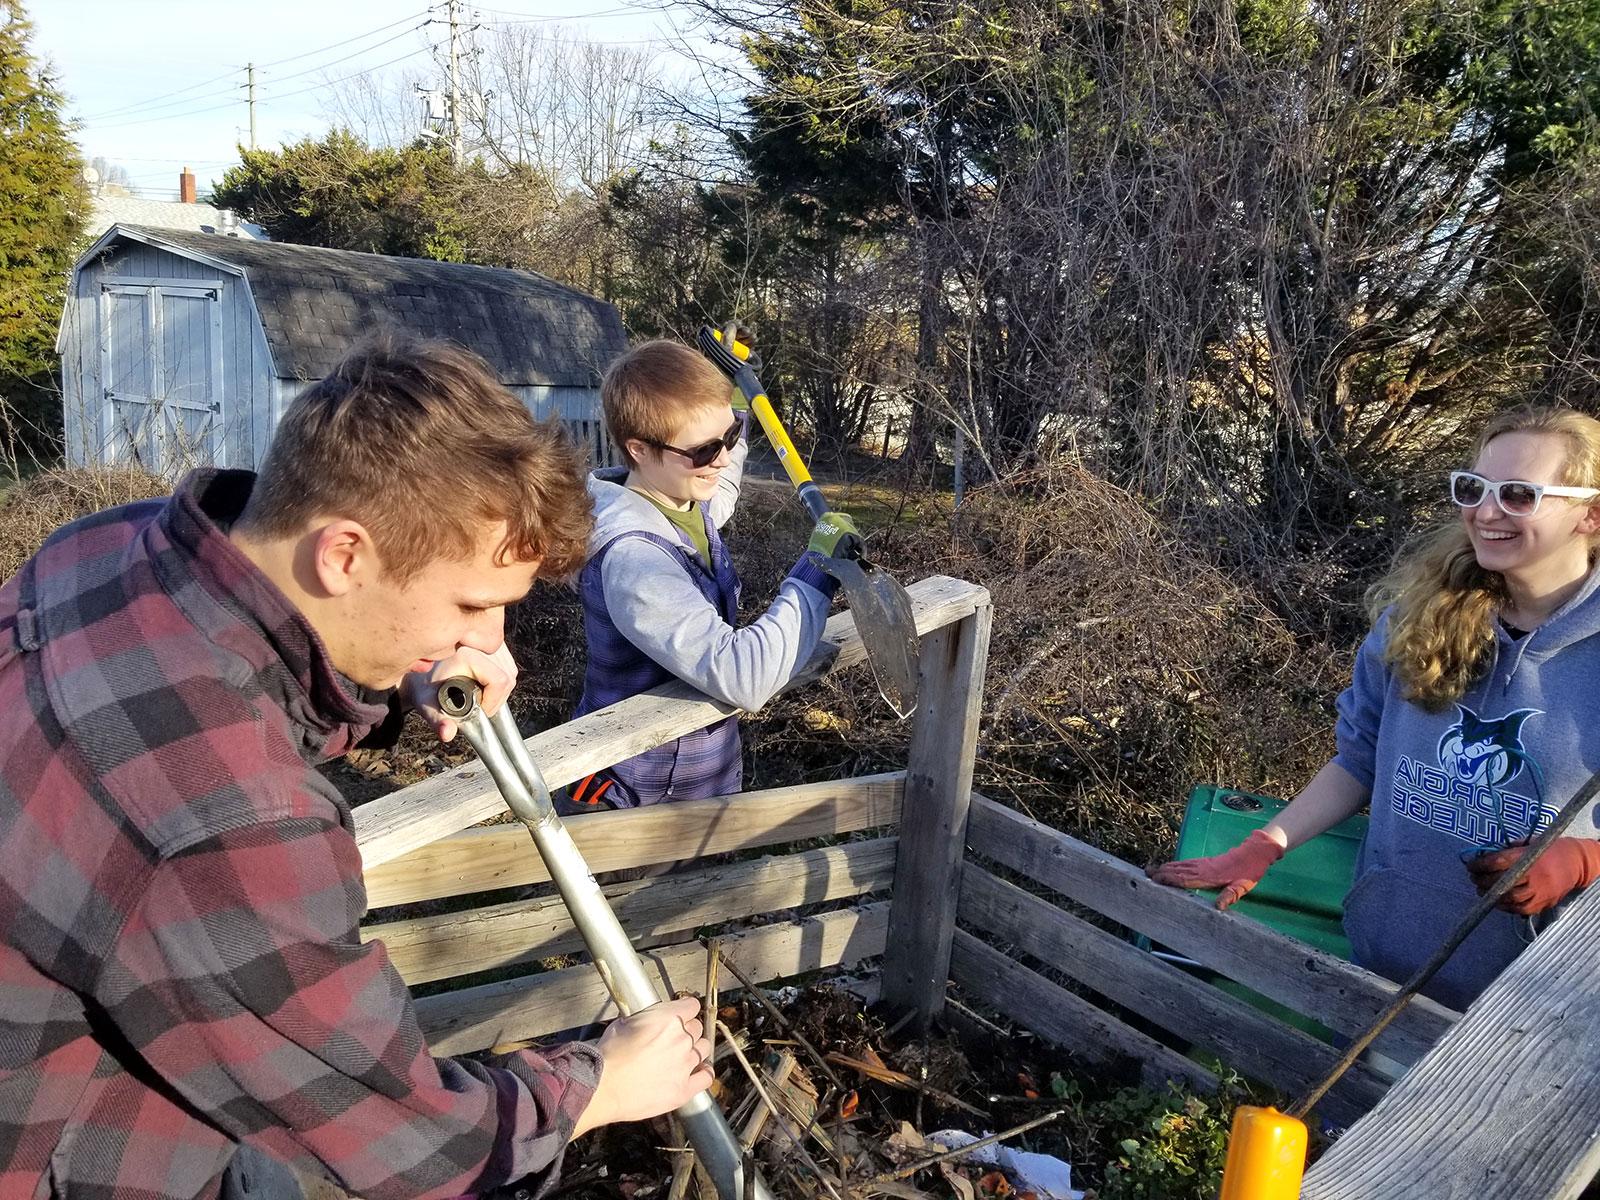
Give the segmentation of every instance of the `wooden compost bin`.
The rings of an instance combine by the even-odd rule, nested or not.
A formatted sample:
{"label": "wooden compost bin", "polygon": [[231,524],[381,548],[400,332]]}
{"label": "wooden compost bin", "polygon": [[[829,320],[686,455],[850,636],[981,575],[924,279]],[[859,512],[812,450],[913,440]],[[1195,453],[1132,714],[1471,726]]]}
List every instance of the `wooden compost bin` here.
{"label": "wooden compost bin", "polygon": [[[1317,1080],[1338,1057],[1335,1048],[1134,944],[1136,932],[1348,1037],[1360,1033],[1396,991],[1393,983],[1186,893],[1151,884],[1141,870],[971,791],[991,611],[987,590],[953,578],[933,577],[910,587],[922,644],[920,698],[905,771],[569,819],[572,833],[595,872],[686,860],[680,871],[611,888],[618,914],[669,992],[703,987],[707,950],[684,930],[744,921],[719,947],[755,982],[877,961],[877,989],[886,1002],[930,1020],[944,1009],[949,986],[1058,1045],[1085,1069],[1136,1059],[1148,1085],[1215,1089],[1218,1077],[1181,1048],[1195,1047],[1243,1075],[1293,1095]],[[1413,1001],[1374,1047],[1406,1073],[1398,1086],[1360,1064],[1327,1096],[1318,1113],[1349,1130],[1308,1174],[1304,1195],[1325,1200],[1375,1196],[1577,1197],[1600,1163],[1600,1001],[1591,959],[1600,939],[1600,889],[1584,896],[1463,1018],[1424,998]],[[549,878],[521,824],[477,825],[504,808],[485,771],[475,763],[368,803],[354,814],[372,909],[538,884]],[[383,939],[399,972],[413,985],[530,964],[582,948],[560,899],[545,896],[369,925],[363,936]],[[416,1003],[432,1046],[451,1055],[534,1038],[616,1015],[597,973],[586,964],[433,994]],[[529,748],[553,788],[720,719],[734,711],[683,685],[668,685],[529,738]],[[821,648],[790,686],[803,686],[865,657],[851,617],[832,617]],[[824,840],[817,848],[696,866],[697,858]],[[827,901],[847,902],[807,916],[790,912]]]}

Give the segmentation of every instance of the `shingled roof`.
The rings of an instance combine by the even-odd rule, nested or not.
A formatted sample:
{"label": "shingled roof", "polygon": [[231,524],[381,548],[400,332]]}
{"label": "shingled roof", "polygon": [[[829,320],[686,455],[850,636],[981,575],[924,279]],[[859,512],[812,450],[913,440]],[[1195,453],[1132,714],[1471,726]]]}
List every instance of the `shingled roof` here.
{"label": "shingled roof", "polygon": [[191,251],[244,270],[280,377],[311,380],[325,376],[352,345],[379,329],[388,328],[455,341],[484,357],[505,385],[595,386],[606,363],[626,349],[626,336],[616,307],[532,272],[346,251],[137,226],[120,227],[138,239],[180,253]]}

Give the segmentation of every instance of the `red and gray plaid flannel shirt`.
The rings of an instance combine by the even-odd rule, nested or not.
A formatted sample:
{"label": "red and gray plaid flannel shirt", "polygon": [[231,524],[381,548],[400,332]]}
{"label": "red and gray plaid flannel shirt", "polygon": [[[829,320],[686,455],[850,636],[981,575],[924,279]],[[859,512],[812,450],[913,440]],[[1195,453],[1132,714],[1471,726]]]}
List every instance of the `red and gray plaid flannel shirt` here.
{"label": "red and gray plaid flannel shirt", "polygon": [[508,1057],[495,1066],[430,1056],[405,987],[380,944],[362,944],[356,928],[366,900],[348,806],[312,765],[344,752],[385,717],[388,700],[338,676],[305,618],[222,534],[241,509],[254,477],[242,472],[199,472],[172,498],[102,512],[59,531],[0,592],[0,1196],[106,1200],[212,1197],[238,1140],[371,1199],[457,1195],[529,1176],[554,1178],[567,1140],[599,1077],[600,1057],[588,1043]]}

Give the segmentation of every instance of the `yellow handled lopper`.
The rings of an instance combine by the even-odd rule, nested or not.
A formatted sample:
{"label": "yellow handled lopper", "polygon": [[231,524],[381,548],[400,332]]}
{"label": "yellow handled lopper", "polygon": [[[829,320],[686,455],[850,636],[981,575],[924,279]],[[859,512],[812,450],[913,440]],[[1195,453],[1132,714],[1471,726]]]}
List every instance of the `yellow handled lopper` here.
{"label": "yellow handled lopper", "polygon": [[[840,581],[853,614],[879,691],[900,718],[908,717],[916,708],[919,644],[911,602],[903,587],[888,573],[865,558],[859,538],[843,538],[834,557],[824,562],[824,569]],[[740,388],[777,455],[800,499],[815,520],[820,521],[829,511],[829,505],[777,414],[748,361],[750,350],[731,336],[704,325],[696,338],[700,350]]]}

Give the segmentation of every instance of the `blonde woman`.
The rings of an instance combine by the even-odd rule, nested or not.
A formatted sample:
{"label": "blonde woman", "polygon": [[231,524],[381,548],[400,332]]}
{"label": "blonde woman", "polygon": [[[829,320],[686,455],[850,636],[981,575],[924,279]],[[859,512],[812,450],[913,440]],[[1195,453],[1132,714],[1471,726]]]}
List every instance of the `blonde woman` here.
{"label": "blonde woman", "polygon": [[[1471,469],[1450,473],[1450,494],[1461,516],[1410,549],[1368,596],[1376,623],[1360,650],[1351,685],[1338,699],[1337,753],[1275,820],[1223,855],[1156,866],[1151,877],[1172,886],[1222,889],[1217,904],[1224,909],[1249,891],[1281,856],[1371,803],[1371,821],[1345,908],[1345,925],[1357,963],[1399,982],[1426,960],[1472,902],[1518,855],[1514,847],[1542,827],[1600,764],[1600,572],[1593,569],[1600,528],[1600,421],[1566,409],[1519,409],[1499,414],[1484,428]],[[1467,940],[1425,991],[1443,1003],[1464,1009],[1532,938],[1533,915],[1548,913],[1600,875],[1600,833],[1592,810],[1581,815],[1486,922]]]}

